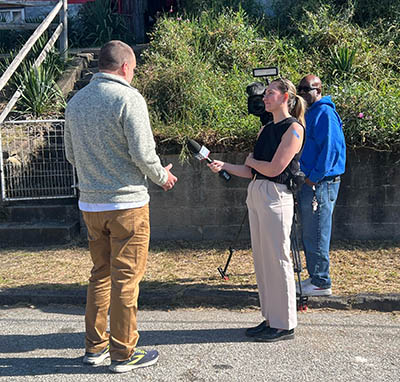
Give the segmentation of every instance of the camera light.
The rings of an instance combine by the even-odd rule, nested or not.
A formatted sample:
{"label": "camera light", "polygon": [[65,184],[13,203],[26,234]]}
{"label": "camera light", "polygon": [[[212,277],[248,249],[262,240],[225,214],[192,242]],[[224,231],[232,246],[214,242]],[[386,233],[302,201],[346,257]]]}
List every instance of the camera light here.
{"label": "camera light", "polygon": [[278,74],[278,68],[276,67],[267,67],[265,68],[254,68],[253,71],[253,77],[258,77],[277,76]]}

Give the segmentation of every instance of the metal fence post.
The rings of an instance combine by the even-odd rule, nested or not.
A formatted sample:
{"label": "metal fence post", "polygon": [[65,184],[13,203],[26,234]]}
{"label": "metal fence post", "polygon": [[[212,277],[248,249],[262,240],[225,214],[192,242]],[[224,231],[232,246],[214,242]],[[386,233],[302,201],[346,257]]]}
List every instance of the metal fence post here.
{"label": "metal fence post", "polygon": [[63,26],[63,30],[60,37],[60,45],[59,43],[60,54],[63,60],[66,61],[68,57],[68,9],[67,0],[62,0],[63,2],[63,6],[61,10],[60,11],[60,17],[59,15],[60,22]]}

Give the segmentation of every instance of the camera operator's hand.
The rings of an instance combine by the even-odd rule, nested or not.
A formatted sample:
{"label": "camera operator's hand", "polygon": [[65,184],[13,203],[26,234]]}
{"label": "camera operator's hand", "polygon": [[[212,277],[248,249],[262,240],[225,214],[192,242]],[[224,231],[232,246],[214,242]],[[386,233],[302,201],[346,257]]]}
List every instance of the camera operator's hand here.
{"label": "camera operator's hand", "polygon": [[172,168],[172,164],[171,163],[164,167],[167,172],[168,176],[167,180],[162,186],[162,188],[165,190],[163,191],[167,191],[173,188],[178,179],[177,178],[177,177],[172,174],[169,170]]}
{"label": "camera operator's hand", "polygon": [[217,160],[213,160],[213,162],[211,163],[207,163],[207,165],[211,170],[212,172],[217,173],[221,171],[222,170],[225,163],[222,161]]}

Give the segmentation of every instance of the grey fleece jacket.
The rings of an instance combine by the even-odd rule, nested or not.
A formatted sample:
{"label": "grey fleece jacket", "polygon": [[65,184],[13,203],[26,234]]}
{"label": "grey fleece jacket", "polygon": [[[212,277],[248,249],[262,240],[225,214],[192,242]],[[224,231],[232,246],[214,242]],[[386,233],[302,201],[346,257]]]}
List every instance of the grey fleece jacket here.
{"label": "grey fleece jacket", "polygon": [[168,175],[155,151],[155,144],[150,125],[146,102],[139,92],[120,76],[100,72],[94,75],[90,83],[76,94],[68,103],[65,114],[65,144],[66,156],[69,162],[76,167],[79,182],[80,200],[89,203],[106,203],[145,202],[149,200],[147,176],[157,185],[162,185],[167,181]]}

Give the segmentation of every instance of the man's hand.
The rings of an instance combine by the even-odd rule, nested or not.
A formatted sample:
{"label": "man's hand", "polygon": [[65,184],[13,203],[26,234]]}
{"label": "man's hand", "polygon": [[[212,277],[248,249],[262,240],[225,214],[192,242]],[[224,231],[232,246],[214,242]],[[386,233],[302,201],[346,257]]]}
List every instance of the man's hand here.
{"label": "man's hand", "polygon": [[172,165],[171,163],[164,167],[167,172],[168,176],[168,178],[166,182],[162,185],[162,188],[165,190],[163,191],[167,191],[173,188],[178,179],[177,178],[177,177],[173,175],[170,171],[171,167],[172,169]]}
{"label": "man's hand", "polygon": [[308,186],[312,187],[316,185],[316,183],[312,182],[308,177],[307,179],[306,177],[305,182]]}

